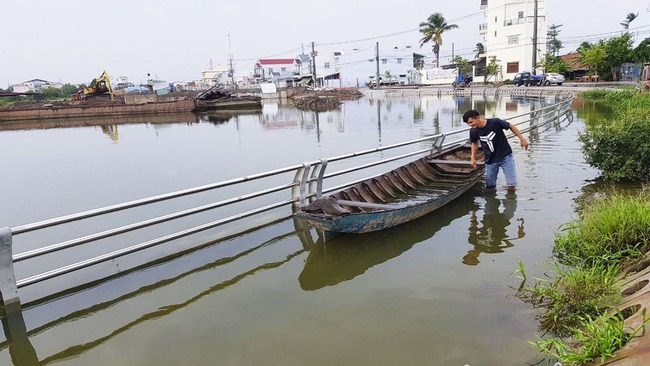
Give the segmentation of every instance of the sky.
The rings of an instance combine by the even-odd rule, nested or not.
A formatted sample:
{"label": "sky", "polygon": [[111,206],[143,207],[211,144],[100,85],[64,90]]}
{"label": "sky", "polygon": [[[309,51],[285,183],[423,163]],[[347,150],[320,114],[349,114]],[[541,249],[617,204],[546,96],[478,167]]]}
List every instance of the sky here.
{"label": "sky", "polygon": [[[201,71],[217,65],[228,65],[231,58],[237,75],[251,74],[255,60],[262,58],[293,58],[304,50],[309,53],[313,41],[317,51],[350,51],[354,48],[371,48],[379,41],[380,47],[412,45],[415,52],[432,55],[430,45],[420,46],[419,23],[425,21],[430,14],[440,11],[449,23],[457,24],[460,28],[444,33],[440,59],[450,58],[452,45],[456,55],[473,59],[475,44],[483,41],[477,29],[483,18],[479,0],[433,1],[411,0],[392,1],[360,0],[295,1],[277,0],[269,2],[244,0],[229,1],[207,0],[41,0],[20,1],[0,0],[0,11],[4,33],[0,40],[0,88],[36,78],[73,84],[88,83],[106,69],[111,77],[126,76],[133,83],[146,82],[148,73],[153,78],[171,81],[199,80]],[[629,26],[638,41],[650,36],[650,0],[546,0],[547,24],[562,24],[559,39],[565,43],[561,53],[572,51],[581,43],[619,35],[622,29],[621,23],[629,12],[640,14]]]}

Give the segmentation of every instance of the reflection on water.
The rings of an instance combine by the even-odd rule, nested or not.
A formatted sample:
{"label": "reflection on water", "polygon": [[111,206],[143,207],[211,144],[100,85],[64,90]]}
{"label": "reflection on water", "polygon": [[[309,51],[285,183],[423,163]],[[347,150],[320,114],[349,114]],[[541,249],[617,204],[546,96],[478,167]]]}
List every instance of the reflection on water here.
{"label": "reflection on water", "polygon": [[511,241],[525,237],[524,226],[524,218],[517,218],[517,233],[508,235],[507,231],[509,227],[517,209],[517,200],[516,193],[512,192],[508,192],[503,199],[498,198],[493,190],[492,192],[486,192],[485,199],[485,204],[482,217],[479,223],[476,212],[472,212],[470,221],[468,242],[473,246],[463,258],[462,262],[467,265],[474,266],[480,264],[479,255],[482,253],[501,253],[506,249],[515,246]]}
{"label": "reflection on water", "polygon": [[471,190],[453,202],[434,212],[419,219],[385,230],[362,234],[347,234],[328,241],[319,240],[311,250],[299,278],[299,282],[302,289],[307,291],[316,290],[326,286],[333,286],[344,281],[350,280],[366,272],[369,268],[387,261],[400,255],[415,245],[432,237],[441,229],[456,219],[479,207],[474,202],[475,189]]}
{"label": "reflection on water", "polygon": [[[20,318],[2,318],[6,341],[0,343],[0,365],[35,365],[34,347],[41,360],[64,365],[154,364],[187,365],[186,355],[200,355],[204,364],[265,364],[262,359],[287,360],[286,364],[451,364],[522,364],[536,356],[525,341],[536,325],[524,308],[503,302],[508,273],[515,269],[518,255],[532,262],[545,253],[554,230],[573,215],[572,201],[594,172],[586,169],[574,142],[579,124],[567,131],[541,130],[531,151],[516,151],[517,161],[525,162],[517,197],[483,197],[483,192],[469,192],[441,210],[410,223],[381,232],[359,235],[346,235],[325,243],[288,224],[272,224],[264,234],[237,235],[232,243],[215,245],[173,260],[166,259],[132,271],[122,268],[107,280],[35,303],[26,302],[22,328]],[[463,128],[462,112],[474,108],[484,115],[506,118],[538,109],[545,101],[487,97],[422,96],[401,99],[381,98],[345,102],[340,110],[320,113],[301,111],[282,104],[267,105],[261,112],[211,113],[201,117],[180,115],[98,120],[105,128],[83,126],[96,121],[48,121],[23,127],[31,129],[0,133],[0,145],[7,151],[21,151],[3,162],[13,179],[0,180],[3,208],[0,212],[0,227],[18,225],[176,190],[202,185],[325,157],[330,157]],[[502,253],[501,258],[512,266],[491,266],[480,253]],[[528,224],[525,235],[521,212],[526,212],[526,222],[550,222],[548,228]],[[23,239],[24,248],[54,239],[39,237],[34,240]],[[30,294],[52,293],[50,280]],[[79,275],[96,280],[98,269],[90,268]],[[77,283],[72,274],[61,277],[59,284]],[[100,247],[87,246],[88,256],[102,254]],[[487,283],[491,297],[474,290]],[[482,337],[496,329],[502,337]],[[119,128],[119,144],[109,143],[116,136]],[[20,130],[17,123],[6,128]]]}
{"label": "reflection on water", "polygon": [[572,108],[576,110],[578,118],[583,119],[587,125],[592,126],[599,124],[612,115],[612,111],[611,108],[604,104],[592,100],[588,100],[580,98],[576,98],[572,103]]}

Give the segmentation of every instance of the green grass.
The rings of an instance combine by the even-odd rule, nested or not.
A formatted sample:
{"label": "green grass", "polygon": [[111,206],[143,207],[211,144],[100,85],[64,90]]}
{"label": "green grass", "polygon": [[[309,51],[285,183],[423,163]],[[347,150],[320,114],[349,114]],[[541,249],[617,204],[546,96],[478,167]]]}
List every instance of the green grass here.
{"label": "green grass", "polygon": [[648,319],[644,308],[643,313],[643,324],[637,328],[625,327],[623,315],[619,312],[614,315],[603,314],[597,317],[586,316],[581,319],[581,326],[571,329],[573,336],[571,342],[555,339],[544,339],[538,338],[537,342],[530,342],[537,347],[539,352],[562,361],[564,366],[573,365],[582,365],[599,359],[601,364],[605,362],[606,358],[614,356],[616,351],[620,349],[631,339],[636,336],[645,334],[646,326]]}
{"label": "green grass", "polygon": [[545,310],[538,317],[542,330],[561,337],[569,335],[572,328],[580,326],[582,319],[586,316],[595,316],[610,308],[620,300],[620,289],[616,284],[616,276],[619,268],[602,262],[588,267],[563,268],[556,264],[556,275],[553,281],[537,280],[534,287],[522,289],[518,294],[519,298]]}
{"label": "green grass", "polygon": [[599,201],[595,201],[587,208],[583,212],[580,220],[564,226],[564,232],[556,237],[553,252],[562,264],[579,265],[591,262],[598,262],[604,259],[613,264],[620,264],[639,257],[648,251],[650,243],[650,197],[647,193],[634,197],[616,195]]}
{"label": "green grass", "polygon": [[[610,357],[640,332],[645,333],[645,327],[650,318],[646,318],[646,308],[643,309],[643,324],[637,329],[625,328],[623,315],[618,310],[615,316],[607,315],[608,311],[621,301],[620,289],[617,283],[620,268],[645,254],[650,247],[650,193],[643,192],[629,196],[611,192],[606,198],[594,198],[585,203],[579,219],[564,226],[564,230],[556,236],[553,252],[559,263],[555,264],[556,274],[551,280],[536,279],[534,287],[520,287],[516,296],[542,310],[538,316],[541,331],[554,337],[546,339],[540,338],[533,344],[545,355],[562,361],[564,365],[580,365],[600,359],[602,363],[606,357]],[[521,273],[525,282],[525,269],[520,261],[517,273]]]}

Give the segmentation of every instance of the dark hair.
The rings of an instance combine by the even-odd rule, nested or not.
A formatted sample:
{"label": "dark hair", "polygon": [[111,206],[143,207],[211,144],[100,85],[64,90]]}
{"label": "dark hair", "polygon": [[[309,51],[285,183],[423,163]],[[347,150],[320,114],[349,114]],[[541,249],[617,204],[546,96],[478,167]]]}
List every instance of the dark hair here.
{"label": "dark hair", "polygon": [[469,110],[465,112],[463,116],[463,120],[466,124],[470,118],[480,117],[479,116],[479,112],[475,110]]}

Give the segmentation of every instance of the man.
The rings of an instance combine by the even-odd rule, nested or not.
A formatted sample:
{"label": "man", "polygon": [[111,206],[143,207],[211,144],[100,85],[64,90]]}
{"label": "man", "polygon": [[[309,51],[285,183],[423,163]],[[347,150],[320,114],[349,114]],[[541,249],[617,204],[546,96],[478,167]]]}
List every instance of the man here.
{"label": "man", "polygon": [[476,155],[478,148],[478,143],[480,140],[485,159],[486,188],[491,189],[496,187],[497,177],[499,168],[502,169],[506,179],[506,184],[509,191],[514,191],[517,181],[515,163],[511,148],[508,142],[504,131],[510,129],[520,140],[521,147],[527,150],[529,144],[517,127],[503,120],[496,118],[488,119],[480,118],[479,113],[475,110],[469,110],[463,114],[463,121],[471,127],[470,133],[471,151],[471,165],[475,168],[477,164]]}

